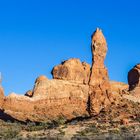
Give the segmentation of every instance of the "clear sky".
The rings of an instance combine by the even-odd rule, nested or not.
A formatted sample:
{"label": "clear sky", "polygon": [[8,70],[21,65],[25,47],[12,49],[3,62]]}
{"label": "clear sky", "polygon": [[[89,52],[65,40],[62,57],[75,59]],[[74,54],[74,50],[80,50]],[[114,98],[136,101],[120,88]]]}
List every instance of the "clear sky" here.
{"label": "clear sky", "polygon": [[35,79],[40,75],[45,75],[49,78],[52,78],[50,73],[53,67],[62,61],[73,57],[78,58],[91,64],[91,55],[90,51],[91,35],[94,30],[98,27],[102,29],[108,42],[108,54],[105,63],[109,71],[110,79],[118,81],[127,82],[127,72],[136,64],[140,62],[140,0],[1,0],[0,3],[0,70],[3,76],[3,82],[2,84],[5,90],[5,94],[7,95],[11,92],[15,92],[23,95],[27,90],[32,89]]}

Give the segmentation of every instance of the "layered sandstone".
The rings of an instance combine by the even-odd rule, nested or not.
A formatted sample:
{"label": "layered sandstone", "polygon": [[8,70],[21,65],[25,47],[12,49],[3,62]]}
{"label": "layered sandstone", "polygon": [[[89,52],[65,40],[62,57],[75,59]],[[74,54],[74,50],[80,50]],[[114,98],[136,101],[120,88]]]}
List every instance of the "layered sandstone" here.
{"label": "layered sandstone", "polygon": [[122,94],[123,90],[124,92],[128,90],[129,86],[128,84],[122,82],[110,81],[110,85],[112,93],[115,94],[117,93]]}
{"label": "layered sandstone", "polygon": [[34,93],[32,98],[31,98],[24,96],[13,94],[12,94],[5,98],[5,101],[3,106],[4,110],[4,114],[5,113],[19,120],[24,121],[32,121],[39,122],[41,121],[56,120],[60,117],[62,117],[66,120],[69,120],[77,117],[84,116],[89,116],[87,109],[88,96],[89,86],[84,84],[72,83],[68,81],[63,80],[58,80],[52,79],[54,80],[49,80],[46,78],[42,79],[41,77],[37,78],[33,92]]}

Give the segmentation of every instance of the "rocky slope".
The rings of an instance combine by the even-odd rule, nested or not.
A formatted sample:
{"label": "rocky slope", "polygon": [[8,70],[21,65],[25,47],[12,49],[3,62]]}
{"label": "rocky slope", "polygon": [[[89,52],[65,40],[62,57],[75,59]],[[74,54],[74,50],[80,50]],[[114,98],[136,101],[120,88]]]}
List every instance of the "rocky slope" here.
{"label": "rocky slope", "polygon": [[[49,80],[46,76],[40,76],[36,79],[35,83],[34,88],[23,95],[18,95],[13,93],[5,98],[4,96],[2,88],[0,88],[0,106],[1,110],[0,114],[0,118],[7,120],[11,119],[12,120],[17,120],[25,122],[31,121],[38,122],[44,122],[52,120],[57,120],[61,118],[66,121],[81,117],[81,118],[88,117],[93,117],[100,114],[104,110],[109,110],[113,105],[117,106],[123,97],[122,94],[125,93],[126,95],[126,90],[129,86],[123,83],[115,82],[111,82],[109,79],[107,68],[105,67],[104,62],[106,56],[107,50],[107,43],[105,38],[101,30],[98,29],[93,33],[91,42],[92,56],[92,66],[91,66],[85,62],[80,62],[80,60],[75,58],[63,62],[59,65],[54,67],[52,71],[53,79]],[[133,78],[129,78],[130,87],[133,86]],[[133,68],[137,70],[140,68],[139,67]],[[132,75],[128,77],[133,77]],[[133,70],[132,73],[133,76]]]}

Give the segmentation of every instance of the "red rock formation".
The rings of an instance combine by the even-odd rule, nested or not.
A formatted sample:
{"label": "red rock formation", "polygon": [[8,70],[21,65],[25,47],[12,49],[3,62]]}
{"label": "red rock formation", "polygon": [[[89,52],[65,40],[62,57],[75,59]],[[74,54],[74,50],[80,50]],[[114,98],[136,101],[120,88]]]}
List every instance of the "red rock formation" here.
{"label": "red rock formation", "polygon": [[104,61],[106,56],[107,50],[107,44],[104,36],[101,30],[97,28],[97,30],[93,33],[92,37],[92,41],[91,45],[92,49],[92,65],[90,81],[89,83],[91,86],[102,85],[102,86],[105,85],[106,89],[109,88],[109,81],[108,72],[104,65]]}
{"label": "red rock formation", "polygon": [[[87,85],[76,83],[72,83],[68,81],[62,80],[58,80],[52,79],[54,80],[48,80],[47,78],[43,78],[39,77],[36,81],[35,86],[33,93],[34,93],[32,98],[20,95],[12,94],[5,98],[5,101],[3,106],[4,110],[4,114],[5,113],[21,121],[26,121],[28,120],[38,122],[53,120],[57,120],[59,117],[63,117],[67,120],[69,120],[78,117],[85,116],[89,116],[87,109],[88,96],[89,86]],[[43,90],[43,86],[45,87]]]}
{"label": "red rock formation", "polygon": [[140,87],[140,64],[135,65],[137,66],[133,66],[135,67],[131,69],[128,74],[128,79],[129,89],[130,91],[136,88],[136,87]]}
{"label": "red rock formation", "polygon": [[108,72],[104,65],[104,61],[106,56],[107,50],[107,44],[104,36],[101,30],[97,28],[97,30],[93,33],[92,37],[92,41],[91,45],[92,49],[92,66],[90,79],[89,83],[90,87],[90,114],[93,116],[99,114],[99,113],[102,109],[107,107],[111,103],[110,94],[110,85],[109,81]]}
{"label": "red rock formation", "polygon": [[[30,121],[34,121],[38,122],[51,120],[55,120],[61,117],[65,118],[66,120],[73,119],[77,117],[82,117],[91,115],[92,116],[99,114],[101,110],[108,107],[114,99],[110,91],[111,89],[107,70],[104,65],[104,60],[106,56],[107,50],[107,44],[103,34],[101,30],[97,29],[94,33],[92,37],[92,56],[93,54],[92,63],[92,67],[90,70],[90,65],[84,62],[81,63],[79,59],[72,59],[68,60],[61,64],[55,67],[52,72],[54,79],[50,80],[44,76],[41,76],[36,79],[35,84],[33,90],[26,93],[26,96],[24,96],[13,94],[10,95],[3,100],[2,101],[0,105],[5,114],[7,114],[14,118],[18,120],[25,121],[29,120]],[[0,96],[3,97],[3,95]]]}
{"label": "red rock formation", "polygon": [[42,95],[47,95],[48,79],[46,76],[41,76],[37,78],[35,82],[35,84],[33,90],[33,96],[37,95],[44,96]]}
{"label": "red rock formation", "polygon": [[0,109],[2,109],[2,106],[4,102],[4,91],[1,85],[0,87]]}
{"label": "red rock formation", "polygon": [[[135,102],[140,102],[140,64],[135,65],[129,72],[128,75],[129,92],[131,95],[128,96],[131,96],[131,100],[133,100]],[[125,97],[130,98],[130,97],[125,96]]]}
{"label": "red rock formation", "polygon": [[52,72],[53,78],[56,79],[67,80],[76,82],[81,83],[88,84],[90,75],[90,65],[84,62],[81,63],[79,59],[70,59],[66,61],[65,61],[61,64],[55,67],[54,68]]}
{"label": "red rock formation", "polygon": [[129,86],[127,86],[129,85],[122,82],[110,81],[110,84],[111,90],[113,94],[117,94],[117,93],[121,94],[124,92],[122,91],[127,91]]}
{"label": "red rock formation", "polygon": [[33,96],[33,92],[34,91],[30,90],[26,92],[25,95],[25,96],[32,97]]}

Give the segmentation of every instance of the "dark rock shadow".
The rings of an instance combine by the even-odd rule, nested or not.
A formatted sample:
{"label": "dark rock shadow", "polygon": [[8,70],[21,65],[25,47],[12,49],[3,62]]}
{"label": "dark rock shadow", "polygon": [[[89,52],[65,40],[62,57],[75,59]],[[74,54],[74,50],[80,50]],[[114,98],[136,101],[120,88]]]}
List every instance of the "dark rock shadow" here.
{"label": "dark rock shadow", "polygon": [[134,69],[133,69],[129,71],[128,76],[128,77],[129,91],[134,90],[137,85],[138,85],[140,76],[138,70]]}
{"label": "dark rock shadow", "polygon": [[10,121],[10,122],[14,123],[15,122],[19,122],[23,124],[25,124],[25,122],[21,121],[20,121],[9,115],[4,112],[4,110],[0,109],[0,120],[2,120],[6,122]]}

